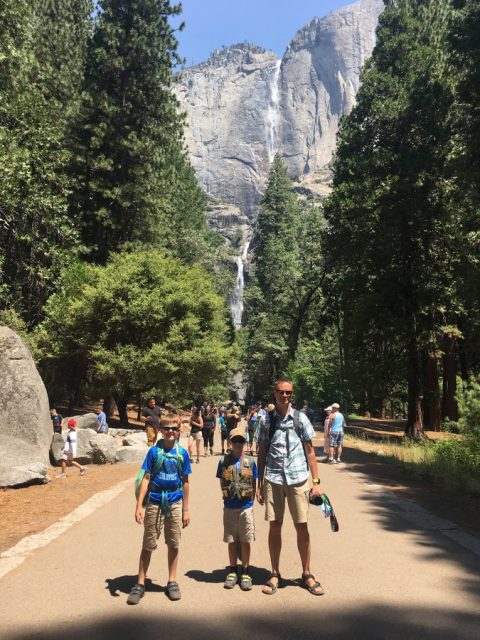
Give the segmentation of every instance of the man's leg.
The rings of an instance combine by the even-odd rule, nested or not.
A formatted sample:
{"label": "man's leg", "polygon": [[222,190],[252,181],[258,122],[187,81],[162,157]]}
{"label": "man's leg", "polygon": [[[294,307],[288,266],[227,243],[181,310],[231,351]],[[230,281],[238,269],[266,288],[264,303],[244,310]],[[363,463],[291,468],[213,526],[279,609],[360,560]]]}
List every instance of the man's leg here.
{"label": "man's leg", "polygon": [[[272,571],[272,574],[277,574],[269,578],[269,582],[275,585],[278,585],[279,580],[278,576],[280,574],[279,565],[282,543],[282,539],[281,534],[283,521],[270,521],[269,535],[268,540]],[[266,592],[271,592],[272,590],[267,584],[262,588]]]}
{"label": "man's leg", "polygon": [[310,568],[311,546],[309,532],[307,523],[294,523],[295,528],[297,533],[297,547],[299,552],[302,565],[302,573],[305,574],[310,572]]}
{"label": "man's leg", "polygon": [[337,461],[340,462],[342,451],[342,446],[338,446],[337,449]]}

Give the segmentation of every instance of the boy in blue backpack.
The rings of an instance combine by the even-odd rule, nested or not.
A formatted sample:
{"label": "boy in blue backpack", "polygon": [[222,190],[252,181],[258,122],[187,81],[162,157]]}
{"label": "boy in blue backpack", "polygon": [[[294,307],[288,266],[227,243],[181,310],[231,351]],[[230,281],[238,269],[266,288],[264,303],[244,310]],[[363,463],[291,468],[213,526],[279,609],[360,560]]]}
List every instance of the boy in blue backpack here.
{"label": "boy in blue backpack", "polygon": [[152,553],[157,547],[157,541],[163,529],[168,552],[168,571],[169,575],[166,590],[167,596],[172,600],[180,600],[181,594],[176,578],[181,530],[189,525],[189,476],[191,468],[188,452],[178,444],[177,439],[179,432],[178,415],[168,414],[160,419],[161,439],[148,452],[142,467],[144,475],[139,486],[135,514],[135,519],[138,524],[144,524],[144,534],[137,581],[131,591],[127,600],[127,604],[137,604],[145,593],[145,580]]}

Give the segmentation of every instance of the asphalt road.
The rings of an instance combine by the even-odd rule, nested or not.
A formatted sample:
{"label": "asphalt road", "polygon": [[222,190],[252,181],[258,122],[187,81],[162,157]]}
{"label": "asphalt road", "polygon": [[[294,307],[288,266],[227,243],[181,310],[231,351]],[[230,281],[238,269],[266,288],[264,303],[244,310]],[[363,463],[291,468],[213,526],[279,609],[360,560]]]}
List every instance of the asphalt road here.
{"label": "asphalt road", "polygon": [[312,570],[325,588],[325,596],[315,597],[298,585],[301,569],[291,520],[285,520],[281,569],[286,585],[270,597],[261,593],[261,585],[268,576],[267,530],[262,507],[255,505],[257,537],[252,554],[254,589],[250,592],[223,589],[227,551],[222,539],[222,504],[215,472],[219,457],[206,458],[194,465],[191,480],[191,525],[183,532],[178,579],[183,594],[180,602],[170,602],[165,594],[166,574],[166,555],[163,541],[153,556],[149,576],[152,581],[143,600],[137,606],[127,606],[126,597],[135,580],[143,528],[135,523],[133,489],[129,488],[31,555],[24,563],[0,579],[0,638],[19,639],[78,640],[171,638],[220,640],[321,638],[343,639],[478,639],[480,635],[480,542],[410,504],[395,498],[388,490],[344,466],[320,465],[322,483],[336,509],[340,525],[339,533],[333,533],[318,508],[311,507],[310,527],[313,549]]}

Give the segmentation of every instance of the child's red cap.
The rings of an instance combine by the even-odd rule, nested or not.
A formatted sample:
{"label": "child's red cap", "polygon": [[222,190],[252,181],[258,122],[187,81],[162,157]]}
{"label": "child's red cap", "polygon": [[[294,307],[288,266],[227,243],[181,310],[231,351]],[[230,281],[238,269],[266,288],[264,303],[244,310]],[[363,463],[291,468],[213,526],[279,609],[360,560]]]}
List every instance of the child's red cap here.
{"label": "child's red cap", "polygon": [[74,419],[69,419],[67,425],[69,427],[75,427],[77,425],[77,421]]}

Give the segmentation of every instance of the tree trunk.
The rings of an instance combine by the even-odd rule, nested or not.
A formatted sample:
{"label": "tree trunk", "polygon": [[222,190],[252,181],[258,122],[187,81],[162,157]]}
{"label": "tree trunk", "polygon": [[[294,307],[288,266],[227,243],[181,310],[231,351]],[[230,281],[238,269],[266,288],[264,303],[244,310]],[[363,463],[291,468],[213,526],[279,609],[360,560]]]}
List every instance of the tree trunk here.
{"label": "tree trunk", "polygon": [[429,351],[426,355],[426,385],[425,402],[428,412],[428,419],[424,421],[432,431],[440,431],[441,420],[440,394],[439,389],[438,360],[436,354]]}
{"label": "tree trunk", "polygon": [[424,434],[422,407],[421,386],[421,371],[417,335],[416,318],[414,314],[410,319],[408,351],[408,368],[407,372],[408,382],[408,411],[406,431],[406,435],[416,439],[422,438]]}
{"label": "tree trunk", "polygon": [[106,395],[104,399],[103,406],[103,410],[107,416],[107,420],[113,415],[115,407],[115,401],[113,396],[111,395]]}
{"label": "tree trunk", "polygon": [[118,413],[119,413],[120,425],[124,427],[128,427],[129,425],[128,420],[127,409],[128,397],[123,396],[119,397],[120,396],[115,396],[115,401],[117,405]]}
{"label": "tree trunk", "polygon": [[387,405],[387,401],[388,400],[384,399],[381,401],[380,410],[380,419],[384,420],[386,419]]}
{"label": "tree trunk", "polygon": [[457,354],[457,337],[453,334],[445,334],[443,342],[443,349],[444,353],[443,360],[443,386],[442,409],[442,418],[457,422],[458,418],[458,407],[456,397]]}

